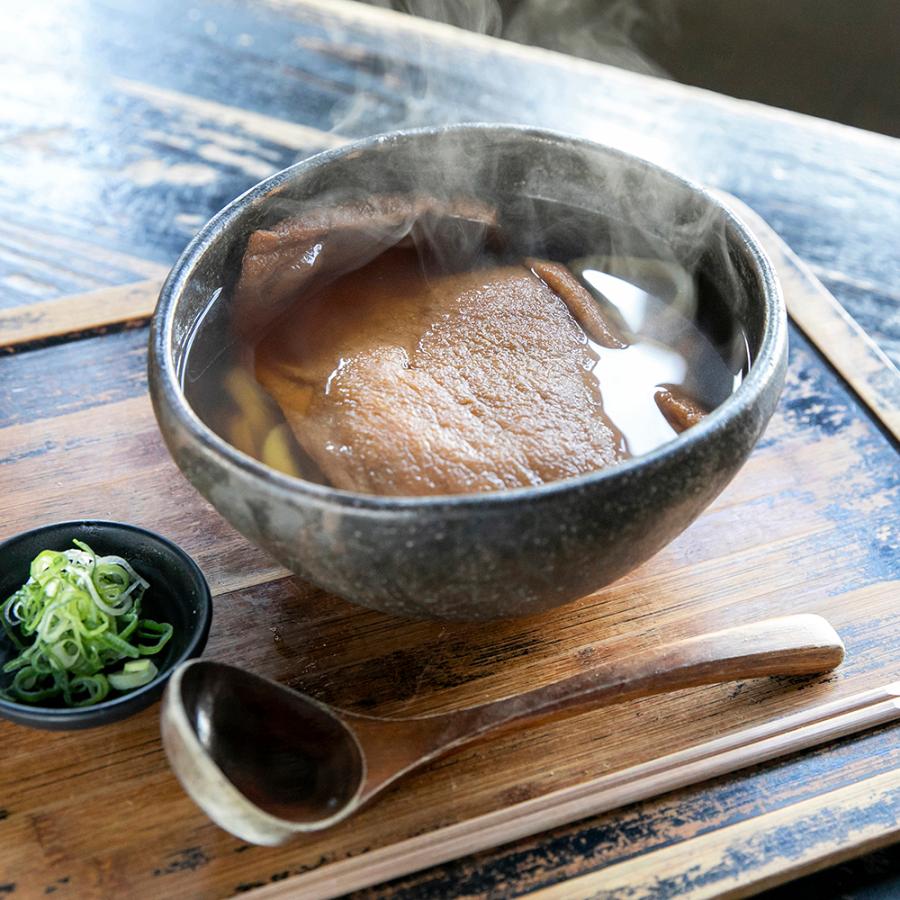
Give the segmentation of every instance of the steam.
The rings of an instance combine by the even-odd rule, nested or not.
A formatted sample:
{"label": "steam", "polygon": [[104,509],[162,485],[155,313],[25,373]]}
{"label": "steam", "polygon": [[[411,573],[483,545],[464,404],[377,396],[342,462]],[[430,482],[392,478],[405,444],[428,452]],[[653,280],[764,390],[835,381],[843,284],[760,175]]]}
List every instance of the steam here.
{"label": "steam", "polygon": [[[298,292],[300,282],[319,287],[403,241],[414,243],[423,258],[437,259],[444,270],[464,268],[466,259],[475,259],[487,238],[515,235],[510,252],[572,263],[579,276],[585,270],[604,271],[652,290],[666,271],[673,307],[688,321],[697,313],[697,294],[687,287],[696,269],[714,256],[720,283],[732,282],[731,262],[718,209],[702,202],[686,203],[683,193],[638,167],[611,164],[599,172],[587,154],[572,148],[554,156],[489,152],[480,138],[447,135],[422,142],[422,150],[381,148],[379,165],[340,164],[341,177],[316,178],[315,194],[282,191],[268,203],[266,217],[245,250],[243,275],[235,293],[239,305],[256,312],[241,319],[255,331],[273,320]],[[650,28],[672,28],[672,0],[551,0],[405,0],[366,0],[369,4],[488,35],[529,42],[645,73],[662,73],[637,47]],[[446,70],[458,57],[441,56],[430,36],[407,31],[396,58],[362,57],[353,89],[332,114],[332,131],[347,137],[365,137],[368,133],[468,121],[474,116],[453,96],[456,74]],[[521,109],[511,108],[507,98],[519,90],[500,84],[494,109],[487,78],[487,100],[474,117],[541,124],[544,114],[554,117],[547,125],[557,129],[570,118],[560,104],[529,106],[523,90]],[[503,208],[501,227],[487,226],[483,215],[449,214],[447,204],[484,199]],[[309,212],[340,209],[345,223],[334,221],[313,229]],[[376,207],[403,195],[413,200],[385,216]],[[572,97],[574,130],[583,132],[584,108]],[[564,164],[570,184],[563,190],[549,171]],[[494,184],[504,184],[505,197],[492,196]],[[270,272],[289,272],[274,285]],[[332,36],[339,47],[347,43],[346,37]],[[284,258],[296,249],[297,263]],[[258,277],[250,266],[258,255]],[[599,303],[603,293],[593,286]]]}
{"label": "steam", "polygon": [[644,74],[667,77],[667,72],[642,49],[660,35],[674,36],[677,32],[674,0],[360,0],[366,3],[478,33],[553,50]]}
{"label": "steam", "polygon": [[652,4],[638,0],[523,0],[513,7],[513,11],[501,33],[504,38],[521,43],[536,45],[579,57],[649,75],[666,76],[665,71],[641,49],[645,37],[652,33],[672,34],[676,26],[672,0],[653,0]]}
{"label": "steam", "polygon": [[641,49],[651,37],[663,33],[671,36],[677,29],[674,0],[383,0],[361,0],[366,3],[483,34],[549,49],[646,74],[665,76],[664,70]]}
{"label": "steam", "polygon": [[[224,285],[218,256],[197,283],[198,318],[187,340],[203,325],[182,374],[190,400],[217,432],[243,451],[282,471],[321,481],[274,401],[256,381],[256,344],[301,297],[309,297],[392,248],[414,247],[423,273],[462,271],[485,263],[542,260],[566,264],[631,346],[597,352],[600,387],[632,377],[618,363],[644,353],[648,403],[653,402],[655,381],[682,381],[659,366],[682,352],[699,328],[719,345],[704,358],[695,354],[684,387],[710,409],[726,398],[746,361],[743,332],[734,326],[748,300],[750,275],[737,271],[719,208],[650,168],[576,141],[523,138],[517,130],[451,129],[413,137],[382,138],[290,179],[247,209],[227,241]],[[401,35],[390,58],[339,32],[296,48],[339,54],[355,65],[346,99],[331,110],[333,135],[356,139],[382,132],[473,121],[514,122],[590,137],[656,159],[653,133],[616,132],[615,122],[598,122],[590,101],[561,85],[520,84],[521,69],[514,65],[471,74],[455,71],[466,49],[433,38],[434,29],[409,28],[398,22]],[[391,0],[365,2],[482,34],[526,42],[658,77],[662,70],[638,49],[648,28],[671,30],[672,0],[393,0]],[[737,315],[710,317],[698,279],[706,279]],[[629,406],[615,415],[636,435],[642,412]],[[701,393],[705,382],[723,386],[721,396]],[[638,453],[659,443],[655,437],[632,448]],[[712,377],[726,365],[736,377]]]}
{"label": "steam", "polygon": [[[663,69],[641,49],[677,31],[673,0],[358,0],[362,4],[405,14],[398,21],[402,38],[392,44],[390,57],[363,50],[352,88],[331,110],[331,131],[346,138],[364,137],[375,132],[476,121],[515,122],[569,132],[615,145],[656,162],[671,157],[672,146],[647,127],[636,141],[634,133],[607,121],[599,121],[588,98],[569,91],[559,96],[557,83],[543,84],[538,72],[533,85],[522,85],[520,70],[501,64],[492,69],[489,58],[483,64],[489,68],[470,77],[459,67],[469,51],[437,40],[428,31],[402,25],[402,18],[419,18],[476,33],[546,48],[644,74],[667,77]],[[331,41],[338,48],[353,44],[345,33],[333,33]],[[477,101],[474,106],[469,96],[477,90]],[[334,22],[329,26],[339,32],[343,26]],[[477,66],[479,53],[471,58]]]}
{"label": "steam", "polygon": [[390,8],[398,11],[472,31],[493,36],[501,36],[503,17],[499,0],[374,0],[374,5]]}

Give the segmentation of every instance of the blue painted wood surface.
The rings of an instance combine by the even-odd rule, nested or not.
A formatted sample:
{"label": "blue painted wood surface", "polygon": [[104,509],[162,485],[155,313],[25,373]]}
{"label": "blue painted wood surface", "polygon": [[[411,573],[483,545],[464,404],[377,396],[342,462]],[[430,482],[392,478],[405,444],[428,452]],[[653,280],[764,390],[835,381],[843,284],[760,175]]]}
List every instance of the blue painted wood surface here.
{"label": "blue painted wood surface", "polygon": [[[205,218],[265,175],[339,140],[404,126],[468,120],[515,121],[573,132],[635,152],[745,199],[773,225],[890,354],[900,360],[900,142],[773,111],[519,48],[354,14],[352,6],[254,3],[97,0],[77,6],[51,0],[0,12],[0,104],[0,307],[8,308],[150,277],[171,263]],[[896,446],[802,335],[792,332],[790,377],[778,413],[754,458],[795,461],[774,491],[741,497],[742,517],[716,507],[664,552],[673,572],[712,563],[721,552],[724,526],[740,567],[742,550],[779,540],[800,572],[791,601],[795,606],[900,576],[900,466]],[[502,896],[558,883],[898,768],[897,728],[887,728],[414,875],[368,892],[368,896]],[[290,677],[295,686],[359,709],[397,711],[431,692],[462,690],[546,650],[547,638],[533,629],[463,630],[454,635],[412,626],[397,631],[289,579],[270,580],[259,587],[224,591],[221,608],[243,612],[210,642],[212,653],[240,639],[250,662],[282,674],[283,654],[256,651],[262,637],[315,663]],[[7,499],[3,533],[55,516],[49,499],[28,505],[16,493],[34,471],[109,446],[92,434],[59,435],[52,423],[81,413],[113,416],[146,394],[146,329],[138,328],[0,357],[0,495]],[[44,891],[141,884],[141,892],[239,892],[320,866],[333,858],[298,846],[281,856],[222,839],[210,825],[175,822],[170,844],[121,876],[109,858],[95,869],[73,865],[50,813],[27,808],[11,793],[0,812],[0,892],[26,894],[26,879],[9,862],[17,843],[36,833],[69,868],[47,867]],[[205,568],[226,580],[257,561],[241,549],[229,570],[221,549],[235,539],[207,511],[179,521],[179,504],[191,509],[191,492],[174,479],[160,488],[171,528],[182,528]],[[858,621],[835,602],[848,646],[848,672],[864,679],[892,669],[900,608]],[[817,842],[860,823],[826,809],[753,853],[804,857]],[[162,448],[149,440],[135,455],[134,494],[113,479],[94,501],[110,514],[149,516],[141,473],[161,464]],[[801,447],[818,442],[837,448],[846,467],[825,504],[815,494],[818,472],[804,471]],[[334,659],[335,622],[346,622],[358,645],[369,629],[382,629],[390,646],[350,662]],[[783,610],[785,597],[772,595],[786,571],[784,562],[754,569],[756,613]],[[134,731],[150,780],[164,778],[153,724],[146,720]],[[739,685],[716,702],[763,703],[792,685]],[[700,887],[686,873],[675,873],[658,887],[660,898]],[[883,803],[858,815],[889,824],[896,807]],[[538,782],[509,789],[510,803],[542,788]],[[4,729],[8,749],[27,744]],[[263,608],[279,625],[254,620]],[[75,814],[62,804],[60,821]]]}
{"label": "blue painted wood surface", "polygon": [[[0,146],[0,200],[7,248],[30,251],[0,254],[0,303],[7,305],[130,279],[128,255],[170,264],[202,221],[265,175],[325,146],[334,136],[357,137],[395,128],[460,121],[508,121],[564,130],[635,152],[698,181],[731,192],[753,206],[816,272],[897,361],[900,343],[900,141],[750,104],[733,103],[711,94],[542,52],[532,56],[517,45],[419,31],[402,17],[379,25],[355,16],[352,6],[319,7],[203,0],[186,5],[171,0],[93,2],[78,6],[50,0],[20,14],[6,8],[3,142]],[[221,109],[198,104],[197,98],[329,133],[303,141],[231,120]],[[146,85],[175,93],[166,101],[148,94]],[[74,241],[75,256],[52,241]]]}

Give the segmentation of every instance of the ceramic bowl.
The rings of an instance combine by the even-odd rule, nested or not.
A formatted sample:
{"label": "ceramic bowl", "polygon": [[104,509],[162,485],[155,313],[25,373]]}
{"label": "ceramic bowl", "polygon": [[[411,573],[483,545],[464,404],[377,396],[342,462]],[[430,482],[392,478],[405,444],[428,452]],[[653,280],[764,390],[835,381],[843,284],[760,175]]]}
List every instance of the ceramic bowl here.
{"label": "ceramic bowl", "polygon": [[[513,126],[466,125],[381,135],[312,157],[265,180],[216,215],[184,251],[163,287],[151,328],[149,370],[151,392],[159,425],[176,463],[201,493],[237,529],[297,574],[355,603],[404,616],[473,620],[526,615],[565,603],[603,587],[641,564],[686,528],[731,480],[757,441],[776,405],[786,369],[787,333],[784,305],[770,265],[753,235],[726,207],[699,187],[649,163],[607,147],[563,135]],[[540,486],[477,494],[407,498],[374,496],[340,490],[283,475],[235,449],[206,426],[187,402],[181,382],[187,353],[201,320],[227,322],[232,311],[230,293],[249,232],[291,211],[369,196],[372,192],[429,194],[441,198],[474,197],[495,205],[512,231],[535,222],[548,225],[538,251],[564,259],[586,248],[565,246],[589,236],[601,243],[609,230],[642,234],[715,287],[727,324],[744,335],[753,361],[741,386],[702,422],[656,450],[601,471]]]}
{"label": "ceramic bowl", "polygon": [[[0,544],[0,601],[5,600],[28,579],[31,561],[44,549],[63,550],[71,548],[74,538],[86,543],[99,555],[116,554],[129,561],[137,572],[150,583],[142,603],[142,613],[153,620],[173,624],[173,637],[154,659],[159,671],[155,678],[146,685],[125,693],[111,692],[106,699],[92,706],[74,708],[13,702],[0,697],[0,716],[21,724],[52,730],[79,729],[112,723],[140,711],[159,698],[173,669],[186,660],[201,654],[206,644],[211,624],[212,606],[210,591],[201,570],[185,552],[169,540],[148,530],[124,523],[97,521],[70,521],[40,527],[12,537]],[[0,665],[19,654],[12,642],[0,630]]]}

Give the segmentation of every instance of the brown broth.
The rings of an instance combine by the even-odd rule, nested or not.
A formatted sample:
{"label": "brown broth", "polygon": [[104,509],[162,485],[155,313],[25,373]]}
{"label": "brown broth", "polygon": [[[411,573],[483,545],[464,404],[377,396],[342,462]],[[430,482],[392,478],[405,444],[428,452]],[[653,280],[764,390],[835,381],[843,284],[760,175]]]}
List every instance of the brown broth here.
{"label": "brown broth", "polygon": [[[426,294],[430,283],[446,273],[422,261],[411,248],[402,252],[394,248],[322,289],[298,298],[256,341],[206,339],[200,326],[184,371],[184,386],[188,400],[208,426],[240,450],[283,472],[321,483],[331,483],[311,456],[295,438],[302,410],[288,406],[312,402],[311,392],[328,393],[348,362],[340,351],[342,343],[352,339],[358,321],[377,322],[381,314],[362,288],[367,278],[394,279],[398,285],[416,282]],[[656,402],[661,389],[685,396],[709,412],[738,387],[749,364],[743,335],[733,336],[724,355],[698,325],[697,308],[711,299],[699,297],[696,279],[674,263],[634,257],[585,258],[567,263],[584,287],[588,288],[603,315],[628,337],[628,347],[603,347],[582,333],[586,363],[600,389],[598,413],[612,425],[620,459],[647,453],[675,438],[679,430]],[[297,400],[277,402],[257,377],[261,368],[294,365],[301,369],[314,359],[322,375],[307,393],[296,391]],[[402,352],[414,355],[420,335],[438,326],[423,309],[401,304],[391,314],[413,316]],[[486,252],[466,269],[489,276],[500,266],[518,265],[527,273],[521,259],[500,259]],[[530,474],[511,481],[501,478],[458,490],[489,490],[544,480]],[[352,455],[358,449],[350,442],[334,451]],[[402,478],[390,493],[417,493],[403,489]],[[335,311],[335,304],[352,295],[343,310]],[[285,333],[298,337],[286,351]],[[321,348],[332,340],[331,357]],[[214,352],[201,352],[204,346],[219,345]],[[446,492],[436,487],[419,493]],[[447,314],[436,308],[435,320]]]}

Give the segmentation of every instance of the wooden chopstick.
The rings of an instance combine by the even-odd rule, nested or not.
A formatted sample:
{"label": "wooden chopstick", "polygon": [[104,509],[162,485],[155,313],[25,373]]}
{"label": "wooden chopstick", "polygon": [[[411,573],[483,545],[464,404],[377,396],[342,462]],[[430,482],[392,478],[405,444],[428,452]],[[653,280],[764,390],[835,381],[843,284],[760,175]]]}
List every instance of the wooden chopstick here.
{"label": "wooden chopstick", "polygon": [[723,191],[711,190],[750,227],[770,258],[782,285],[785,302],[790,317],[892,434],[900,441],[900,373],[884,352],[819,280],[812,271],[756,212],[737,198]]}
{"label": "wooden chopstick", "polygon": [[253,891],[254,900],[306,896],[330,898],[581,819],[601,813],[856,733],[900,718],[900,681],[854,694],[817,707],[784,716],[596,779],[439,829],[357,857],[337,862]]}
{"label": "wooden chopstick", "polygon": [[709,757],[775,738],[784,737],[794,730],[809,729],[858,711],[864,711],[882,703],[900,700],[900,680],[884,686],[853,694],[814,708],[782,716],[760,724],[648,762],[603,778],[612,778],[616,774],[624,775],[637,769],[645,770],[640,774],[645,775],[652,771],[664,771],[696,759]]}

